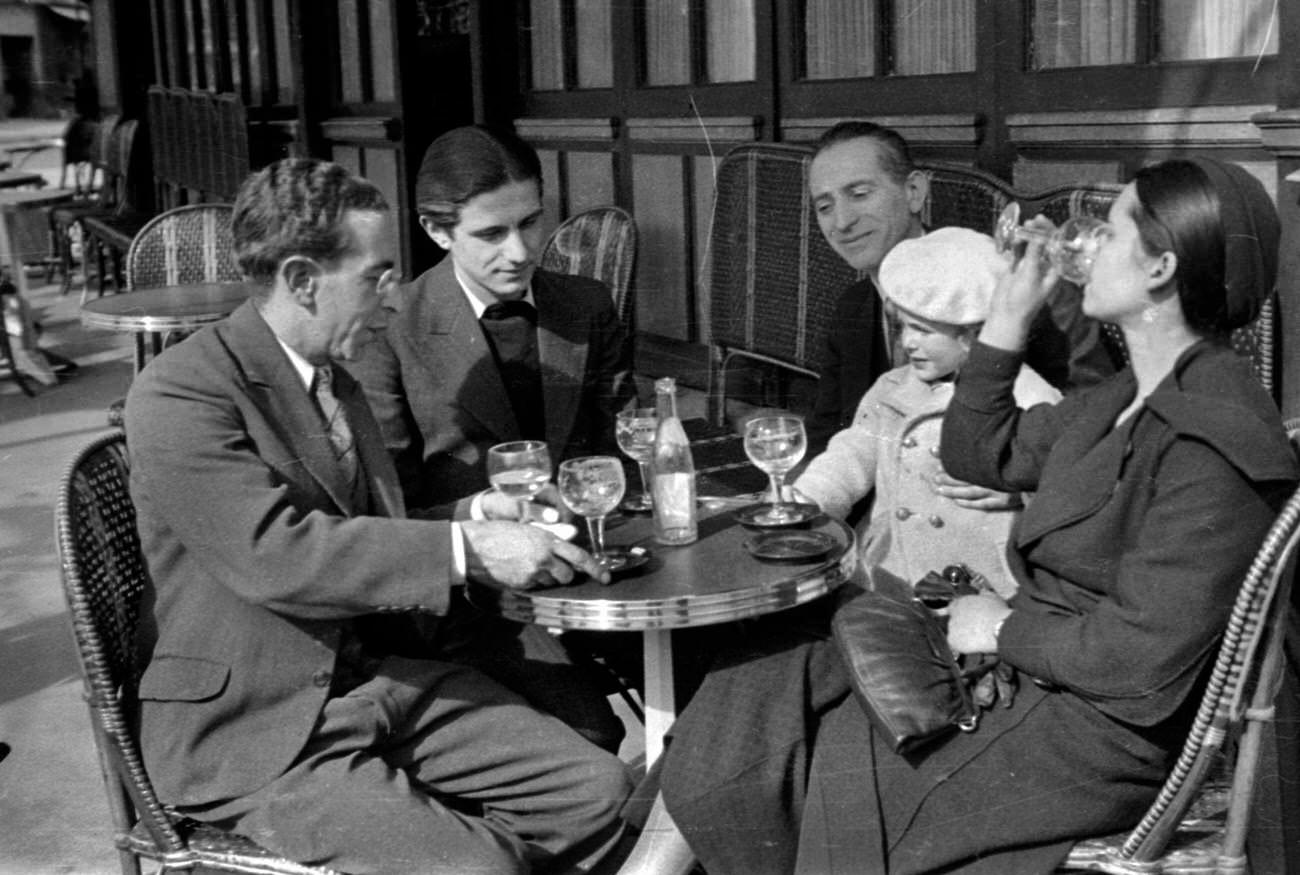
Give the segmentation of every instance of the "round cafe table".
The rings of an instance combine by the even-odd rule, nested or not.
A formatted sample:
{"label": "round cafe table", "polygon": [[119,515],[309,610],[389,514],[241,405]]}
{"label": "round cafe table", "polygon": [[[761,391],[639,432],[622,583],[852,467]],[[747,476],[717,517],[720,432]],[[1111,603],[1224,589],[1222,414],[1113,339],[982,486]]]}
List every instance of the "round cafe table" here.
{"label": "round cafe table", "polygon": [[559,629],[641,631],[644,637],[646,763],[648,767],[662,753],[663,737],[676,715],[673,682],[671,630],[727,622],[792,608],[828,593],[849,577],[858,562],[853,530],[842,522],[822,515],[803,528],[828,534],[835,544],[828,553],[809,561],[771,561],[756,559],[744,544],[764,531],[742,526],[734,519],[734,511],[743,504],[730,499],[702,501],[698,542],[676,548],[655,543],[649,517],[632,517],[607,529],[606,545],[639,546],[650,550],[651,560],[643,567],[604,586],[588,579],[570,586],[521,591],[470,581],[466,594],[478,607],[511,619]]}
{"label": "round cafe table", "polygon": [[86,302],[81,306],[81,316],[84,326],[136,333],[136,373],[144,366],[146,357],[146,337],[150,340],[154,354],[158,353],[163,334],[172,331],[191,331],[210,323],[221,321],[248,298],[248,288],[244,283],[213,282],[177,285],[139,290],[100,297]]}

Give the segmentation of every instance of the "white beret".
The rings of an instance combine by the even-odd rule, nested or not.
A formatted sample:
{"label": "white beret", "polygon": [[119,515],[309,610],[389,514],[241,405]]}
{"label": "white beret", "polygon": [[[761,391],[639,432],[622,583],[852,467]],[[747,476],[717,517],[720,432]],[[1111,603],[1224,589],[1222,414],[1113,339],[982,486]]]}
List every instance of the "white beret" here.
{"label": "white beret", "polygon": [[895,245],[882,261],[879,271],[880,292],[900,308],[928,320],[957,325],[968,325],[985,321],[988,315],[993,291],[1010,266],[1006,257],[999,253],[992,236],[959,227],[943,227],[916,238],[906,239]]}

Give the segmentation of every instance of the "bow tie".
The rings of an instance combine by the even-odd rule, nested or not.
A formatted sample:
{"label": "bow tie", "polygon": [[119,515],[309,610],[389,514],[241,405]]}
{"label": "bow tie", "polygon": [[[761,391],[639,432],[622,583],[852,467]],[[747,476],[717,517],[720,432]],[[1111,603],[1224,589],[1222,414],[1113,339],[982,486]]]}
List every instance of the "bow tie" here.
{"label": "bow tie", "polygon": [[487,307],[480,318],[486,320],[502,320],[514,317],[522,317],[535,324],[537,316],[535,307],[524,299],[515,300],[495,303]]}

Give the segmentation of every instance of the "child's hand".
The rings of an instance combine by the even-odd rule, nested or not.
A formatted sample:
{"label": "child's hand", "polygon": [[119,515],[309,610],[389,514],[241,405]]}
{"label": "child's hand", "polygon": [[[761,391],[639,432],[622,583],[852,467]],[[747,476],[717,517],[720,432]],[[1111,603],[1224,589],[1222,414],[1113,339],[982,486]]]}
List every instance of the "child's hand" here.
{"label": "child's hand", "polygon": [[955,479],[940,469],[931,480],[935,493],[949,499],[959,506],[967,508],[987,511],[1019,509],[1022,505],[1020,493],[1005,493]]}

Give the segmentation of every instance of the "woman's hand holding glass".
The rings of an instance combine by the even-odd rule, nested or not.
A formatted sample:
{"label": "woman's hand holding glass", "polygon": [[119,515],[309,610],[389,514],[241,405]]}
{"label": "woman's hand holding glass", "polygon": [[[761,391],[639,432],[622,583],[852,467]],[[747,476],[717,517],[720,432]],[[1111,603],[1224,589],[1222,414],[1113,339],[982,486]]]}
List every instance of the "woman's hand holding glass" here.
{"label": "woman's hand holding glass", "polygon": [[771,508],[756,516],[754,521],[761,525],[780,525],[801,521],[802,517],[784,500],[783,485],[785,474],[801,461],[807,449],[807,438],[802,418],[795,416],[763,416],[750,419],[745,424],[743,444],[747,456],[756,467],[768,474],[771,488]]}
{"label": "woman's hand holding glass", "polygon": [[496,445],[487,450],[486,467],[489,481],[496,491],[517,503],[520,521],[527,521],[530,516],[531,500],[549,483],[552,465],[547,446],[543,441],[528,440],[508,442]]}
{"label": "woman's hand holding glass", "polygon": [[616,563],[604,550],[604,525],[606,516],[617,507],[623,496],[626,486],[622,463],[618,458],[610,456],[591,456],[568,460],[560,464],[557,481],[560,497],[572,511],[586,519],[590,538],[592,556],[605,568],[609,569]]}

